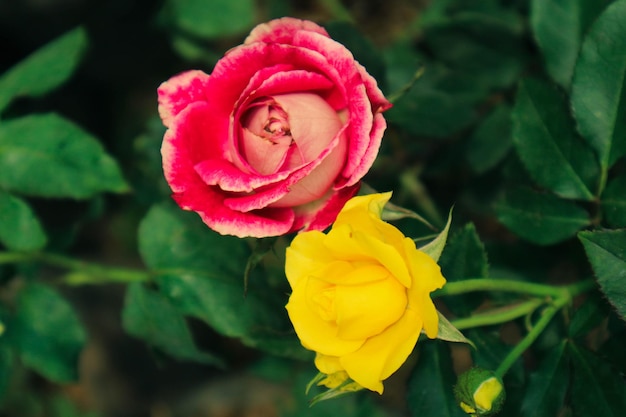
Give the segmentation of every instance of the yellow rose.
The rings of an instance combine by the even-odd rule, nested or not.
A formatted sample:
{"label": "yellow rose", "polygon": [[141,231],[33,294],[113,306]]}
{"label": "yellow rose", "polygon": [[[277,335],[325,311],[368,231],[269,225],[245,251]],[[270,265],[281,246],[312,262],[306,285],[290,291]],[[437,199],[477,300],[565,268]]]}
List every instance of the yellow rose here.
{"label": "yellow rose", "polygon": [[438,329],[438,315],[430,297],[431,292],[446,284],[439,267],[433,259],[417,249],[413,240],[404,236],[397,228],[381,220],[382,209],[391,197],[391,192],[356,197],[347,202],[328,234],[315,231],[303,232],[296,236],[286,252],[286,274],[293,292],[286,307],[296,332],[304,347],[317,353],[315,365],[327,378],[321,383],[333,388],[350,378],[361,386],[379,393],[383,391],[383,381],[396,371],[405,361],[413,349],[422,330],[431,338],[436,338]]}

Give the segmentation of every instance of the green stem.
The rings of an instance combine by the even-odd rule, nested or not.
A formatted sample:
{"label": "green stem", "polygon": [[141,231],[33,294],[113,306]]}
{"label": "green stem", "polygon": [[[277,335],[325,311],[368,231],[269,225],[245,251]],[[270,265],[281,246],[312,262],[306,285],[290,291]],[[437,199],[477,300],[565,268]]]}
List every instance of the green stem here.
{"label": "green stem", "polygon": [[549,306],[543,311],[541,317],[526,335],[509,353],[495,371],[496,375],[502,378],[519,357],[528,349],[545,329],[557,312],[570,303],[574,297],[581,293],[594,288],[595,284],[592,280],[585,280],[564,287],[560,287],[561,295]]}
{"label": "green stem", "polygon": [[40,262],[48,265],[73,271],[64,277],[64,282],[71,284],[88,284],[112,282],[122,282],[145,281],[150,280],[152,276],[151,272],[134,269],[125,268],[109,267],[74,259],[61,255],[42,252],[0,252],[0,264],[34,262]]}
{"label": "green stem", "polygon": [[558,297],[562,295],[564,291],[567,291],[568,286],[557,286],[502,279],[477,278],[447,283],[442,289],[438,290],[431,295],[437,297],[462,294],[479,291],[499,291],[521,293],[541,297]]}
{"label": "green stem", "polygon": [[540,319],[526,335],[508,354],[496,370],[495,373],[498,377],[502,378],[519,357],[527,350],[543,331],[558,311],[570,301],[569,297],[562,297],[543,311]]}
{"label": "green stem", "polygon": [[521,303],[514,306],[503,309],[498,309],[475,315],[465,318],[458,319],[451,322],[457,329],[461,330],[478,327],[498,324],[507,322],[529,314],[536,310],[540,306],[546,302],[542,299],[535,298]]}

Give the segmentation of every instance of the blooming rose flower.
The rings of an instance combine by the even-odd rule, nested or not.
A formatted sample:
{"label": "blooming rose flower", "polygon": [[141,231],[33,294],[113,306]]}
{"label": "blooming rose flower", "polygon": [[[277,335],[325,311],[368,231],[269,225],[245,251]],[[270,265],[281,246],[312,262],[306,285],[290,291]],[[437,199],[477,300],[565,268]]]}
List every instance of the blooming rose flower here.
{"label": "blooming rose flower", "polygon": [[298,230],[321,230],[331,223],[345,202],[356,193],[361,179],[375,160],[386,124],[381,112],[391,107],[374,80],[344,46],[331,39],[324,29],[312,22],[287,17],[256,26],[241,46],[231,49],[216,65],[211,75],[195,70],[182,73],[162,84],[158,90],[160,115],[167,129],[162,146],[163,168],[175,200],[184,209],[196,211],[208,226],[222,234],[259,237],[279,235]]}
{"label": "blooming rose flower", "polygon": [[328,234],[315,231],[301,233],[295,237],[286,254],[286,275],[293,291],[286,307],[296,332],[304,347],[317,352],[315,363],[318,369],[329,376],[322,383],[333,388],[351,379],[363,387],[382,393],[383,381],[401,366],[413,349],[422,330],[432,339],[438,334],[438,315],[429,294],[445,284],[440,268],[432,258],[417,249],[413,240],[404,236],[397,228],[381,220],[381,212],[392,193],[356,197],[347,202]]}

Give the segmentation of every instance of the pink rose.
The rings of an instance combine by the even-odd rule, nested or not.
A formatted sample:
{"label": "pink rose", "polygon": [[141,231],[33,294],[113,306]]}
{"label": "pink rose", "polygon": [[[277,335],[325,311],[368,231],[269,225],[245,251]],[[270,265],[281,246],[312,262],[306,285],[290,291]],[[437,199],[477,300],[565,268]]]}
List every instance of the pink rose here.
{"label": "pink rose", "polygon": [[164,174],[173,192],[173,198],[183,209],[196,211],[208,226],[222,234],[259,237],[279,235],[298,230],[321,230],[331,224],[346,201],[357,192],[360,180],[375,160],[386,124],[381,112],[391,106],[377,86],[376,82],[342,45],[332,40],[324,29],[312,22],[287,17],[256,26],[242,45],[232,49],[217,63],[211,76],[199,71],[188,71],[173,77],[159,87],[159,113],[167,129],[162,146]]}

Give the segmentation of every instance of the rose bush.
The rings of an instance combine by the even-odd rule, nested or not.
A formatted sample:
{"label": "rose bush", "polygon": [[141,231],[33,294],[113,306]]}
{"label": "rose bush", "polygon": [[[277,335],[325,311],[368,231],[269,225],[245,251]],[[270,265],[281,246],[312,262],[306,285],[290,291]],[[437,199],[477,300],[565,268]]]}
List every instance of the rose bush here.
{"label": "rose bush", "polygon": [[259,237],[279,235],[298,230],[321,230],[331,223],[343,205],[358,189],[359,181],[371,166],[377,154],[386,123],[381,113],[391,106],[377,86],[376,82],[342,45],[331,39],[323,28],[311,22],[288,18],[282,18],[255,27],[243,44],[229,51],[216,65],[211,75],[195,70],[182,73],[162,84],[158,89],[160,117],[167,128],[162,145],[163,169],[175,200],[184,209],[196,211],[208,226],[222,234]]}
{"label": "rose bush", "polygon": [[413,349],[422,330],[432,339],[438,334],[438,315],[429,293],[445,285],[445,280],[436,261],[417,249],[413,240],[404,236],[397,228],[381,220],[382,209],[392,193],[355,197],[346,203],[328,234],[317,231],[304,232],[296,236],[286,252],[286,275],[293,290],[286,308],[296,332],[304,347],[317,352],[315,363],[320,371],[329,376],[322,382],[333,389],[350,378],[363,387],[382,393],[383,381],[401,366]]}

